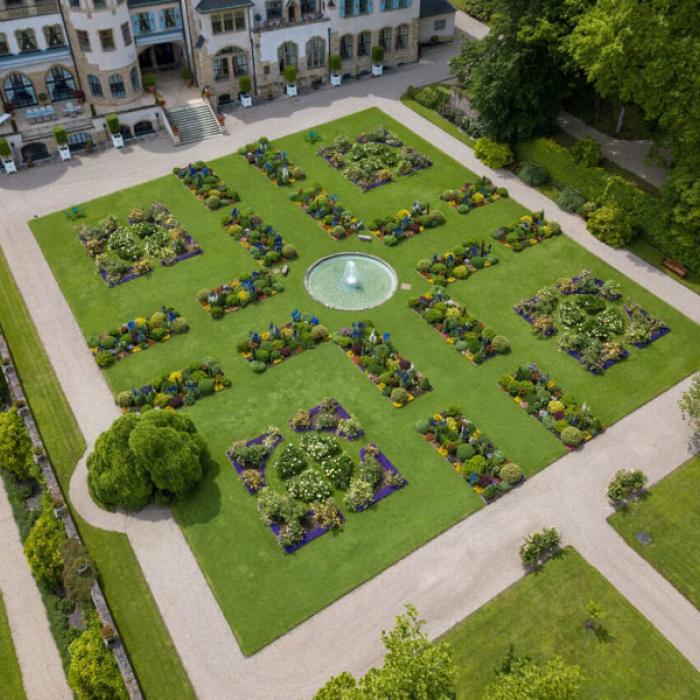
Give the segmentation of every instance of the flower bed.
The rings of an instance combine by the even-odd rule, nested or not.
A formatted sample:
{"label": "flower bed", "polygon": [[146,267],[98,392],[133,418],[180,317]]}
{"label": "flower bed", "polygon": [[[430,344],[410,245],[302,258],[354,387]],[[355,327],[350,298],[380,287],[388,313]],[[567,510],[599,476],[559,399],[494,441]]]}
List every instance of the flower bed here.
{"label": "flower bed", "polygon": [[152,271],[154,260],[159,260],[162,266],[168,266],[202,253],[201,249],[163,204],[154,203],[147,209],[133,209],[128,216],[126,224],[120,225],[116,216],[110,215],[94,226],[83,224],[76,231],[89,256],[94,258],[100,275],[110,288],[126,282]]}
{"label": "flower bed", "polygon": [[86,342],[93,353],[98,366],[105,367],[134,353],[146,350],[157,343],[167,341],[174,335],[187,332],[189,328],[187,321],[174,309],[170,307],[162,307],[161,311],[155,312],[148,317],[138,317],[120,325],[106,333],[87,337]]}
{"label": "flower bed", "polygon": [[426,392],[432,389],[430,381],[414,368],[413,363],[401,356],[393,345],[389,333],[378,334],[371,322],[356,322],[349,328],[342,328],[335,333],[333,339],[346,353],[349,358],[358,366],[387,398],[391,400],[394,407],[399,408]]}
{"label": "flower bed", "polygon": [[501,377],[498,382],[501,389],[513,397],[514,401],[543,424],[551,432],[563,442],[568,449],[574,449],[604,431],[604,427],[599,419],[592,415],[587,404],[580,404],[545,374],[534,363],[524,367],[519,367],[516,371]]}
{"label": "flower bed", "polygon": [[270,225],[265,224],[261,218],[253,213],[242,214],[237,208],[233,208],[231,215],[224,218],[223,222],[226,232],[236,240],[257,260],[265,267],[270,267],[281,262],[288,262],[296,258],[298,254],[295,247],[285,242],[282,236]]}
{"label": "flower bed", "polygon": [[347,412],[338,400],[331,398],[325,398],[321,403],[308,410],[299,410],[289,421],[290,427],[298,433],[316,430],[331,433],[351,441],[360,438],[364,433],[358,420]]}
{"label": "flower bed", "polygon": [[173,168],[173,172],[194,195],[199,200],[210,210],[215,210],[239,201],[240,197],[235,191],[224,183],[204,161],[198,161],[183,168]]}
{"label": "flower bed", "polygon": [[251,304],[262,301],[283,291],[284,287],[267,271],[260,272],[255,270],[248,275],[245,275],[212,289],[202,289],[197,294],[197,298],[202,307],[215,319],[223,318],[226,313],[232,313]]}
{"label": "flower bed", "polygon": [[364,222],[348,210],[338,204],[336,195],[330,195],[318,185],[306,190],[300,189],[290,195],[290,199],[303,209],[307,214],[316,220],[324,231],[335,240],[342,240],[354,234],[365,230]]}
{"label": "flower bed", "polygon": [[525,215],[508,227],[501,227],[492,232],[492,237],[515,252],[519,252],[552,237],[561,234],[561,229],[558,223],[545,220],[544,213],[540,211]]}
{"label": "flower bed", "polygon": [[548,337],[558,333],[558,348],[576,359],[590,372],[599,374],[628,356],[629,352],[621,342],[626,341],[642,348],[667,334],[671,329],[633,302],[622,305],[619,285],[614,280],[604,281],[595,277],[591,271],[584,270],[574,277],[559,279],[555,285],[541,289],[534,297],[522,301],[514,307],[515,311],[531,325],[535,333],[544,337]]}
{"label": "flower bed", "polygon": [[407,485],[408,481],[403,478],[398,470],[388,458],[373,443],[360,449],[360,459],[363,465],[368,465],[373,459],[381,469],[381,474],[376,484],[372,484],[374,491],[371,497],[367,503],[358,505],[351,509],[356,512],[360,512],[366,510],[371,506]]}
{"label": "flower bed", "polygon": [[432,291],[409,300],[409,306],[419,314],[459,352],[476,365],[497,354],[504,354],[510,351],[510,345],[505,337],[497,335],[493,329],[486,328],[484,324],[469,313],[465,307],[449,297],[443,287],[433,287]]}
{"label": "flower bed", "polygon": [[439,210],[430,211],[430,205],[426,202],[415,201],[412,205],[410,210],[405,209],[399,210],[396,214],[376,219],[370,226],[374,235],[380,239],[388,246],[393,246],[426,230],[445,224],[444,214]]}
{"label": "flower bed", "polygon": [[238,345],[238,351],[250,364],[252,370],[257,373],[264,372],[267,367],[278,364],[287,359],[307,350],[311,349],[328,340],[329,335],[325,326],[321,325],[318,318],[312,315],[302,314],[295,310],[292,314],[292,321],[281,327],[271,322],[268,330],[260,333],[252,331]]}
{"label": "flower bed", "polygon": [[342,172],[345,177],[365,191],[390,182],[397,177],[410,175],[418,171],[432,166],[432,161],[405,144],[396,136],[382,127],[373,131],[360,134],[355,143],[343,135],[336,137],[331,144],[319,150],[318,155],[322,157],[334,167]]}
{"label": "flower bed", "polygon": [[266,137],[262,137],[259,141],[249,144],[239,149],[238,153],[246,158],[247,162],[252,165],[278,186],[287,186],[306,178],[304,171],[289,160],[286,151],[279,152]]}
{"label": "flower bed", "polygon": [[498,188],[493,185],[489,178],[484,176],[474,183],[468,182],[463,185],[460,189],[448,189],[443,191],[441,195],[441,199],[447,202],[461,214],[467,214],[473,209],[484,206],[488,204],[509,196],[506,188]]}
{"label": "flower bed", "polygon": [[431,259],[422,259],[417,262],[416,269],[430,284],[444,286],[465,278],[481,269],[496,265],[500,261],[495,255],[491,253],[492,245],[482,241],[478,242],[472,239],[442,254],[434,254]]}
{"label": "flower bed", "polygon": [[148,384],[137,389],[123,391],[118,394],[116,402],[123,412],[143,411],[158,408],[171,410],[193,405],[197,400],[209,396],[230,386],[231,382],[224,374],[217,362],[210,358],[206,358],[201,362],[196,362],[183,369],[161,375]]}
{"label": "flower bed", "polygon": [[273,426],[260,435],[246,442],[242,441],[233,443],[227,453],[227,457],[244,485],[249,494],[253,495],[266,486],[266,479],[265,472],[270,456],[275,449],[284,439],[279,430]]}
{"label": "flower bed", "polygon": [[452,407],[426,420],[419,421],[416,428],[435,449],[451,463],[457,473],[462,474],[473,490],[483,498],[486,503],[491,502],[524,480],[520,467],[508,461],[500,450],[496,449],[491,441],[468,419],[464,416],[458,407]]}

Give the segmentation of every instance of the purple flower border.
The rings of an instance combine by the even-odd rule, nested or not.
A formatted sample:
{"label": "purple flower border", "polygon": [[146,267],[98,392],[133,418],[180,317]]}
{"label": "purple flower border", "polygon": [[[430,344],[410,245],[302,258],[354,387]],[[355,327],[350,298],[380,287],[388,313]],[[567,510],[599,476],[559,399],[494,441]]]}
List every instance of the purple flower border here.
{"label": "purple flower border", "polygon": [[[331,433],[351,442],[357,440],[365,434],[362,429],[359,434],[351,437],[338,433],[338,427],[334,428],[319,428],[314,424],[308,428],[300,428],[292,426],[291,419],[287,422],[295,433],[300,433],[314,431]],[[338,419],[350,419],[350,415],[340,402],[336,400],[336,407],[335,414]],[[309,415],[312,419],[321,411],[321,404],[315,406],[308,411]]]}
{"label": "purple flower border", "polygon": [[[640,349],[642,349],[671,332],[671,328],[664,324],[661,328],[652,333],[649,340],[642,342],[634,342],[631,344]],[[639,311],[646,320],[658,320],[651,316],[647,310],[639,306]],[[623,308],[629,318],[633,318],[633,314],[626,303]]]}
{"label": "purple flower border", "polygon": [[[262,478],[262,484],[260,488],[264,488],[266,484],[265,470],[270,457],[273,451],[284,439],[284,435],[279,435],[275,442],[274,446],[270,449],[261,466],[258,470],[261,474]],[[240,478],[245,468],[232,456],[231,452],[227,450],[226,455],[228,459]],[[258,444],[262,444],[265,438],[270,434],[266,432],[246,442],[244,446],[249,447]],[[257,491],[250,488],[241,478],[243,484],[250,495],[254,495]]]}
{"label": "purple flower border", "polygon": [[[377,490],[368,504],[360,507],[354,512],[363,512],[378,502],[389,496],[396,491],[405,487],[409,483],[405,478],[403,483],[399,485],[395,485],[385,486]],[[377,455],[377,461],[385,472],[390,472],[396,475],[400,475],[399,471],[380,449]],[[365,460],[366,448],[360,448],[360,458],[363,463]],[[375,443],[371,443],[372,447],[377,447]]]}
{"label": "purple flower border", "polygon": [[[286,545],[282,546],[283,551],[288,554],[292,554],[307,544],[320,537],[332,529],[319,526],[306,532],[301,541],[293,545]],[[269,526],[278,542],[281,530],[281,526],[275,523],[270,523]],[[316,514],[312,509],[306,513],[306,517],[312,517]],[[341,512],[339,515],[342,523],[345,519]]]}

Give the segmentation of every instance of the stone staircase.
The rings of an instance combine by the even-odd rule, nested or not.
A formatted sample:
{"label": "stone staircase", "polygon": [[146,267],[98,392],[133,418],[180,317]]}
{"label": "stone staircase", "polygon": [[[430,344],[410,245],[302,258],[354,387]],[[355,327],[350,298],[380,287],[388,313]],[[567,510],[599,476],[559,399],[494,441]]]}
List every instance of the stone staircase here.
{"label": "stone staircase", "polygon": [[219,123],[210,106],[203,100],[177,106],[165,110],[167,118],[171,126],[178,131],[180,144],[190,143],[217,136],[221,133]]}

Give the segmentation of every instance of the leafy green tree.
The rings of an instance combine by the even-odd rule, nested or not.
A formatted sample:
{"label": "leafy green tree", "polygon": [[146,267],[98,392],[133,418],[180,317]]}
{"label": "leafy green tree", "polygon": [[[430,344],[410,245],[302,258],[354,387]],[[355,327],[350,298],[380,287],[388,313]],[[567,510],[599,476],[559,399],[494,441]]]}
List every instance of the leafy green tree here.
{"label": "leafy green tree", "polygon": [[632,241],[633,235],[633,230],[626,212],[614,206],[607,205],[601,207],[591,214],[587,222],[587,227],[590,233],[603,242],[615,248],[623,247]]}
{"label": "leafy green tree", "polygon": [[88,482],[94,498],[102,504],[122,507],[129,510],[138,510],[146,506],[157,492],[178,496],[188,493],[201,481],[210,457],[205,441],[197,432],[196,428],[190,419],[170,411],[151,411],[140,416],[136,414],[127,414],[117,419],[111,427],[97,439],[93,453],[88,457]]}
{"label": "leafy green tree", "polygon": [[99,622],[95,616],[91,616],[89,623],[81,635],[70,644],[69,649],[70,663],[68,671],[68,682],[78,700],[126,700],[128,696],[112,653],[104,646],[101,635]]}
{"label": "leafy green tree", "polygon": [[414,606],[408,605],[406,613],[398,617],[393,631],[382,633],[382,640],[387,651],[382,668],[374,668],[358,681],[350,673],[343,673],[331,679],[315,696],[315,700],[376,700],[388,698],[426,700],[448,700],[455,697],[456,669],[447,643],[434,644],[429,641],[423,631],[424,622],[418,618],[418,614]]}
{"label": "leafy green tree", "polygon": [[579,691],[583,678],[580,667],[566,664],[560,657],[555,657],[546,664],[541,666],[525,658],[517,659],[510,664],[507,672],[497,674],[499,678],[486,688],[482,700],[574,700],[580,697]]}
{"label": "leafy green tree", "polygon": [[0,415],[0,466],[15,475],[19,480],[38,477],[38,470],[32,458],[32,443],[23,420],[15,407]]}
{"label": "leafy green tree", "polygon": [[50,504],[46,499],[41,513],[32,527],[24,543],[24,551],[35,578],[55,590],[61,584],[63,571],[63,557],[60,548],[67,538],[62,521],[54,517]]}
{"label": "leafy green tree", "polygon": [[696,434],[700,435],[700,374],[696,374],[689,389],[683,395],[679,403],[683,417],[690,422],[694,429]]}
{"label": "leafy green tree", "polygon": [[662,190],[659,225],[664,238],[667,242],[671,253],[696,272],[700,272],[700,158],[697,163],[679,165],[674,169]]}

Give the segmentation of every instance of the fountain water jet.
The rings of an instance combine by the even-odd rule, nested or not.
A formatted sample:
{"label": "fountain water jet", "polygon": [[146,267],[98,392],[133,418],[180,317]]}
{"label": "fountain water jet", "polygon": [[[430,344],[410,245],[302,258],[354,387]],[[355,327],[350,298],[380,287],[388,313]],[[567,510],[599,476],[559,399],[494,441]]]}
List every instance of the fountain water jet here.
{"label": "fountain water jet", "polygon": [[342,286],[348,288],[354,288],[356,289],[361,287],[361,285],[356,264],[353,260],[348,260],[346,263],[343,274],[340,281]]}

